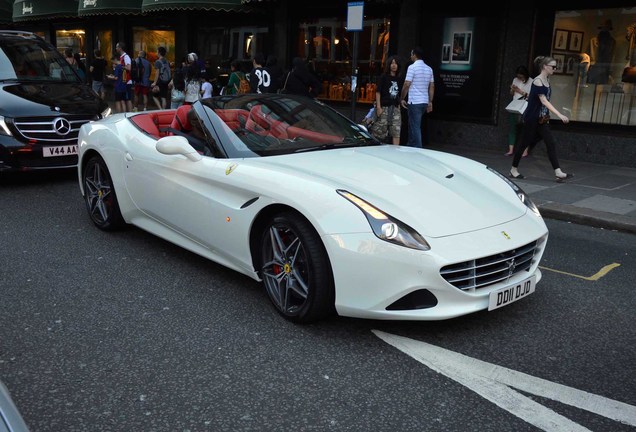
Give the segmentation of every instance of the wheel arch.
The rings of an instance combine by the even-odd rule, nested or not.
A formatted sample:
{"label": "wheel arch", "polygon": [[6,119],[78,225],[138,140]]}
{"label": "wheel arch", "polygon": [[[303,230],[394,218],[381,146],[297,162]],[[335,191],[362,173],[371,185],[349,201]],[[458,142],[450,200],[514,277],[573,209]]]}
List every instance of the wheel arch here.
{"label": "wheel arch", "polygon": [[286,214],[288,218],[291,217],[298,218],[297,223],[302,221],[306,225],[303,229],[312,231],[315,236],[314,243],[321,251],[324,257],[322,273],[316,271],[316,275],[321,274],[323,278],[322,283],[316,286],[326,290],[320,295],[315,292],[312,302],[311,311],[299,319],[300,315],[293,318],[286,316],[286,318],[298,323],[310,323],[321,319],[336,313],[335,302],[335,285],[334,274],[330,257],[322,237],[312,222],[303,213],[288,205],[277,203],[263,208],[255,218],[249,234],[250,252],[253,266],[260,280],[264,282],[261,272],[260,254],[259,254],[261,238],[263,231],[269,222],[278,215]]}
{"label": "wheel arch", "polygon": [[262,209],[253,221],[250,232],[249,239],[250,254],[251,256],[252,264],[259,278],[262,278],[260,272],[260,264],[258,261],[258,249],[260,241],[260,234],[268,221],[276,215],[287,212],[293,213],[304,219],[307,223],[315,232],[318,237],[321,241],[324,252],[328,259],[331,276],[333,279],[333,272],[331,268],[331,260],[320,235],[312,223],[303,213],[288,205],[278,203],[276,204],[272,204]]}
{"label": "wheel arch", "polygon": [[82,195],[85,193],[83,181],[82,182],[84,172],[86,167],[86,165],[91,158],[96,155],[103,158],[99,152],[93,149],[89,149],[84,153],[82,155],[82,159],[78,161],[79,172],[78,170],[79,185]]}

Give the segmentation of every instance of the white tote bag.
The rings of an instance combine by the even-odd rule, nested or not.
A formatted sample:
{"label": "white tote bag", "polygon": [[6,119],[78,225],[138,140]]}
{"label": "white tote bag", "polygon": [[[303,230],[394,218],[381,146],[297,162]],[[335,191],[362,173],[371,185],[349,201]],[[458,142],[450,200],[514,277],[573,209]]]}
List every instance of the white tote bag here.
{"label": "white tote bag", "polygon": [[517,114],[523,114],[528,104],[527,100],[522,98],[518,98],[520,99],[515,99],[510,102],[505,108],[507,112]]}

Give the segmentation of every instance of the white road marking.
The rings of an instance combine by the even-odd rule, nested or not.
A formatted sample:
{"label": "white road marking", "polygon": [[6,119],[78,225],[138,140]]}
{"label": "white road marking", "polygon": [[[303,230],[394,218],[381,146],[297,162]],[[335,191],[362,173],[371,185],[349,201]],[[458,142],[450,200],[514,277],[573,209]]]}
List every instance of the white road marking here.
{"label": "white road marking", "polygon": [[559,384],[479,360],[423,342],[379,331],[373,330],[374,335],[432,369],[464,385],[495,404],[527,422],[545,431],[583,432],[590,430],[519,393],[509,387],[550,399],[588,411],[625,424],[636,426],[636,407],[628,404]]}

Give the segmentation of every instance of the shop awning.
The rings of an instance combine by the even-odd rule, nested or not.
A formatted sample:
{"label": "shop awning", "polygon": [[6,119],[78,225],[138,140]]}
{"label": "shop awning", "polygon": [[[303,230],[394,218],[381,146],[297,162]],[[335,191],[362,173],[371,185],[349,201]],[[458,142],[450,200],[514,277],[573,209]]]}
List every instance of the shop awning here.
{"label": "shop awning", "polygon": [[0,0],[0,23],[12,23],[13,2],[9,0]]}
{"label": "shop awning", "polygon": [[142,14],[142,0],[80,0],[78,9],[77,11],[79,16],[104,15]]}
{"label": "shop awning", "polygon": [[237,11],[246,12],[251,10],[248,5],[243,5],[241,0],[142,0],[142,11],[147,12],[167,10],[203,10],[226,11]]}
{"label": "shop awning", "polygon": [[13,7],[13,21],[17,22],[55,18],[78,17],[78,0],[15,0]]}

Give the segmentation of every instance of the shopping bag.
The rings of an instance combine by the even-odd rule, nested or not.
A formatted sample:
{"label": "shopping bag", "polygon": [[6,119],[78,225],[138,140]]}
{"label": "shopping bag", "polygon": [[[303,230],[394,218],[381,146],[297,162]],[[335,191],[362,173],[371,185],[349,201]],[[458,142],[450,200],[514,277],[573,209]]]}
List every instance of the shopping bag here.
{"label": "shopping bag", "polygon": [[516,114],[523,114],[526,108],[528,103],[526,99],[520,98],[521,99],[515,99],[513,100],[506,106],[505,110],[508,112]]}

